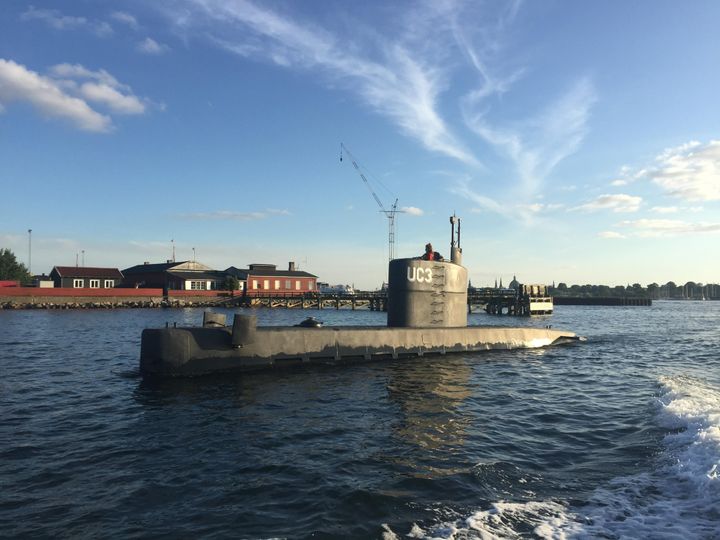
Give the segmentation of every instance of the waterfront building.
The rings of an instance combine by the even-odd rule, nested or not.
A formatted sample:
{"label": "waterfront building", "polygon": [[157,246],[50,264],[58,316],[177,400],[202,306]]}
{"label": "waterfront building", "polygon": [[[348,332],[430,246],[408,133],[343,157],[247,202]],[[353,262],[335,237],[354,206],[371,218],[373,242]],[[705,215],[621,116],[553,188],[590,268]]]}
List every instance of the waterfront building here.
{"label": "waterfront building", "polygon": [[55,266],[50,273],[50,279],[54,282],[54,287],[63,288],[113,288],[119,286],[123,280],[123,274],[118,268],[85,267],[71,266]]}
{"label": "waterfront building", "polygon": [[194,261],[168,261],[164,263],[152,263],[147,262],[123,270],[125,287],[146,288],[161,288],[165,290],[222,290],[228,275],[226,272],[215,270],[208,266]]}
{"label": "waterfront building", "polygon": [[237,278],[248,295],[278,294],[283,295],[296,295],[317,292],[317,276],[307,272],[296,269],[294,262],[288,262],[288,270],[278,270],[276,265],[256,263],[250,264],[247,269],[239,269],[233,266],[229,267],[225,272]]}

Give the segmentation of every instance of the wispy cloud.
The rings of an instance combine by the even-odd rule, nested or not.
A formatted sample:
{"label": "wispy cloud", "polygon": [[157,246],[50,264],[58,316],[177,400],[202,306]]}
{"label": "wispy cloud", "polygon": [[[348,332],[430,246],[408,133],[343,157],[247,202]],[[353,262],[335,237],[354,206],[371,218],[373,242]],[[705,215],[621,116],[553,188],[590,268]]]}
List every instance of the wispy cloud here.
{"label": "wispy cloud", "polygon": [[505,3],[506,10],[496,19],[494,25],[480,24],[480,32],[475,31],[473,36],[473,30],[459,20],[454,27],[454,35],[460,49],[466,56],[477,73],[478,85],[476,89],[465,94],[461,104],[461,108],[466,125],[482,139],[508,157],[513,162],[524,192],[533,194],[560,162],[578,149],[586,134],[591,109],[597,98],[593,83],[589,77],[580,77],[553,103],[547,105],[541,110],[512,122],[492,120],[492,98],[500,98],[524,78],[527,69],[523,66],[508,67],[511,61],[500,53],[505,45],[506,27],[510,25],[518,12],[520,1]]}
{"label": "wispy cloud", "polygon": [[619,225],[623,227],[632,230],[634,236],[641,237],[670,237],[720,233],[720,223],[699,222],[699,223],[688,222],[679,220],[659,219],[639,219],[641,220],[623,221]]}
{"label": "wispy cloud", "polygon": [[467,200],[476,206],[471,208],[471,212],[476,213],[493,213],[509,217],[513,213],[510,208],[489,197],[479,194],[470,188],[468,179],[460,179],[448,190],[451,192]]}
{"label": "wispy cloud", "polygon": [[585,211],[609,210],[616,213],[634,212],[638,211],[642,202],[642,198],[638,196],[633,196],[625,194],[604,194],[591,201],[572,209],[572,210]]}
{"label": "wispy cloud", "polygon": [[41,21],[51,28],[62,31],[76,30],[81,29],[88,30],[100,37],[106,37],[114,33],[110,24],[104,21],[92,20],[82,16],[74,16],[64,14],[58,10],[52,9],[38,9],[31,5],[27,10],[20,15],[20,19],[24,21]]}
{"label": "wispy cloud", "polygon": [[136,49],[140,52],[151,55],[161,55],[169,51],[171,49],[167,45],[160,43],[149,37],[148,37],[143,40],[137,44]]}
{"label": "wispy cloud", "polygon": [[559,163],[577,150],[585,137],[591,108],[596,100],[594,87],[589,78],[581,78],[562,96],[543,111],[529,118],[520,120],[511,125],[495,125],[489,120],[488,109],[484,100],[486,92],[468,95],[462,106],[464,118],[469,128],[489,144],[495,147],[510,158],[514,164],[524,192],[535,193],[545,180]]}
{"label": "wispy cloud", "polygon": [[[238,55],[270,62],[286,68],[312,70],[321,73],[329,84],[346,88],[356,93],[366,105],[378,113],[391,119],[405,134],[418,140],[427,148],[469,164],[477,164],[477,160],[450,130],[438,111],[438,96],[445,90],[448,78],[446,68],[426,57],[416,55],[413,47],[403,41],[401,32],[392,40],[373,33],[372,55],[343,35],[336,34],[305,21],[296,21],[279,13],[245,0],[223,2],[216,0],[187,0],[186,6],[202,12],[202,16],[181,18],[180,23],[187,29],[208,20],[214,22],[211,28],[197,28],[198,32],[210,35],[216,44]],[[178,24],[178,17],[173,13],[171,17]]]}
{"label": "wispy cloud", "polygon": [[130,27],[131,29],[136,30],[140,27],[136,17],[126,12],[119,11],[115,11],[110,15],[114,20],[124,24]]}
{"label": "wispy cloud", "polygon": [[81,130],[96,132],[110,132],[113,128],[111,117],[94,109],[89,103],[93,102],[105,107],[113,114],[142,114],[146,111],[145,101],[134,95],[129,87],[120,83],[105,70],[93,71],[78,64],[60,64],[51,68],[48,75],[42,75],[26,67],[11,60],[0,59],[0,106],[13,102],[28,102],[45,115],[69,120]]}
{"label": "wispy cloud", "polygon": [[280,209],[267,209],[263,211],[240,212],[225,210],[180,214],[176,216],[181,219],[192,220],[212,220],[247,221],[262,220],[272,216],[287,216],[292,214],[288,210]]}
{"label": "wispy cloud", "polygon": [[[514,164],[516,176],[508,187],[519,184],[517,191],[529,196],[537,190],[560,162],[579,148],[587,132],[591,109],[597,98],[591,77],[581,76],[569,81],[564,94],[512,123],[497,121],[491,113],[491,99],[503,96],[522,80],[527,66],[515,65],[503,50],[503,41],[521,5],[519,1],[503,3],[491,13],[470,3],[456,2],[422,2],[400,11],[385,10],[382,33],[355,19],[343,28],[320,25],[292,13],[292,3],[281,9],[248,0],[178,0],[184,9],[166,10],[167,17],[186,35],[207,37],[218,46],[244,58],[271,63],[286,69],[311,71],[329,86],[353,92],[369,108],[393,122],[404,134],[417,140],[426,148],[477,168],[480,164],[466,141],[461,140],[446,118],[459,104],[466,124],[484,143],[494,147]],[[467,90],[467,77],[456,77],[465,62],[477,73],[477,88]]]}

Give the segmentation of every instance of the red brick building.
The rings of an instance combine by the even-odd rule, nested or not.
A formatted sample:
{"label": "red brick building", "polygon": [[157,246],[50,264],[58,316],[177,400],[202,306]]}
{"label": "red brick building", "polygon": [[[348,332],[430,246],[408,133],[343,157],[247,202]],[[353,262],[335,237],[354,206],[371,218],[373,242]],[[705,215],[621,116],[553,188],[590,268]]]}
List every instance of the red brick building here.
{"label": "red brick building", "polygon": [[226,273],[235,277],[241,282],[241,289],[246,290],[246,294],[251,295],[276,294],[283,295],[298,295],[317,292],[317,276],[304,271],[296,270],[294,262],[290,262],[287,270],[278,270],[276,265],[255,263],[249,265],[248,269],[240,269],[233,267],[226,269]]}

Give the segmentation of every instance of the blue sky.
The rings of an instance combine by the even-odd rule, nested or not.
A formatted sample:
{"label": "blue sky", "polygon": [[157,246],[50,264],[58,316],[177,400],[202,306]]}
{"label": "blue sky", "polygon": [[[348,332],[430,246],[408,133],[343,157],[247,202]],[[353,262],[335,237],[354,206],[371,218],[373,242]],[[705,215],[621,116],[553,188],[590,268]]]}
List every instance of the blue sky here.
{"label": "blue sky", "polygon": [[178,260],[193,258],[218,269],[263,261],[283,266],[292,260],[324,281],[376,288],[385,278],[388,224],[349,160],[339,161],[341,141],[353,152],[387,209],[398,197],[397,256],[416,256],[430,240],[441,253],[448,254],[450,213],[461,215],[464,259],[474,285],[492,284],[497,276],[529,282],[606,283],[720,282],[720,32],[720,3],[712,1],[510,2],[259,2],[222,0],[6,2],[0,13],[0,246],[12,249],[24,263],[28,258],[28,229],[32,229],[32,271],[49,272],[53,265],[71,265],[83,251],[86,266],[127,266],[170,259],[173,239]]}

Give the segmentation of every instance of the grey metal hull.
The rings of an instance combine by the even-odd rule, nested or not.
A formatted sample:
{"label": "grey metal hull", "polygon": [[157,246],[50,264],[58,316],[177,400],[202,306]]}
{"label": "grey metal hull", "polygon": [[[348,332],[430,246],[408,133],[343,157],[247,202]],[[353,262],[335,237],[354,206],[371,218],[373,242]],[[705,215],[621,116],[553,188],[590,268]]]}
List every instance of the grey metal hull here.
{"label": "grey metal hull", "polygon": [[557,330],[533,328],[473,327],[443,328],[334,327],[314,328],[284,327],[257,327],[250,342],[234,348],[232,329],[228,327],[218,328],[179,328],[145,329],[142,334],[140,369],[142,373],[169,376],[183,376],[232,371],[246,371],[301,364],[338,364],[356,361],[366,361],[501,349],[534,348],[578,340],[574,333]]}

